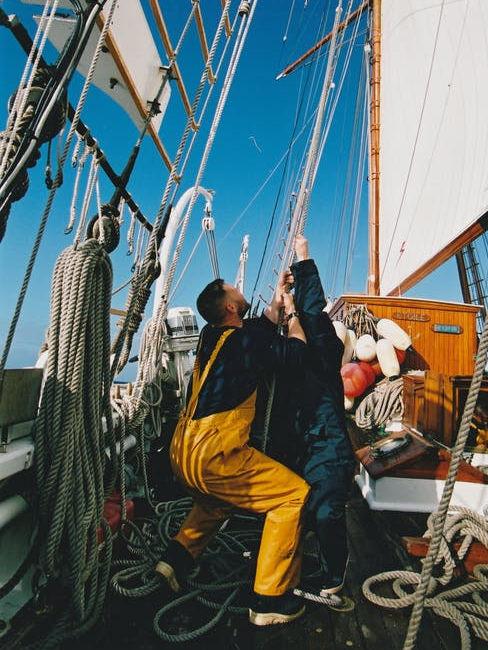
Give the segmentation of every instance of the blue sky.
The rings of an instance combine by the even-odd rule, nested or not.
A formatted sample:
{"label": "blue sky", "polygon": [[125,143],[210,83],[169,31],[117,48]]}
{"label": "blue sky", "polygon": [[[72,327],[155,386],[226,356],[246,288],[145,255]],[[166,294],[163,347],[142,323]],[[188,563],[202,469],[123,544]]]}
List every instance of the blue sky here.
{"label": "blue sky", "polygon": [[[275,81],[276,73],[315,41],[322,21],[322,32],[330,28],[336,1],[332,0],[297,0],[291,18],[287,41],[283,41],[292,0],[260,0],[203,181],[203,186],[215,190],[214,211],[221,274],[230,281],[234,281],[242,237],[247,232],[251,235],[249,264],[246,287],[249,292],[254,282],[282,171],[281,167],[229,236],[225,235],[288,146],[301,89],[312,85],[313,69],[307,67],[280,81]],[[328,293],[337,219],[346,175],[356,96],[362,62],[365,25],[361,24],[348,75],[325,150],[312,201],[306,232]],[[57,256],[73,239],[64,235],[75,174],[67,164],[64,185],[58,193],[37,263],[8,365],[15,367],[34,363],[48,323],[51,273]],[[27,196],[13,206],[4,240],[0,246],[0,266],[3,308],[0,313],[0,340],[4,339],[41,211],[47,196],[42,176],[46,153],[44,147],[37,167],[30,171],[31,187]],[[116,170],[121,170],[137,136],[136,128],[122,110],[96,89],[92,89],[82,119],[89,125]],[[150,221],[154,219],[164,187],[167,173],[150,139],[146,138],[140,158],[129,188]],[[5,124],[7,97],[15,90],[26,56],[6,29],[0,30],[0,124]],[[175,297],[174,304],[194,306],[196,296],[203,285],[212,279],[206,248],[203,242]],[[460,300],[455,264],[451,261],[413,290],[412,296]],[[367,240],[365,198],[362,204],[349,291],[365,291]],[[202,63],[195,31],[191,30],[182,50],[180,63],[191,95],[201,73]],[[162,126],[161,135],[170,153],[174,153],[183,125],[183,111],[174,86],[170,108]],[[166,0],[162,3],[172,39],[176,43],[191,2]],[[125,238],[128,221],[126,217],[120,248],[112,255],[115,287],[129,278],[132,261],[128,256]],[[213,100],[182,184],[181,192],[192,185],[212,114]],[[15,0],[5,0],[0,4],[7,13],[16,13],[30,32],[34,33],[33,8]],[[194,210],[183,257],[183,263],[199,232],[204,202],[199,202]],[[221,0],[203,0],[202,10],[210,31],[214,28]],[[306,143],[306,131],[290,159],[290,170],[298,171],[300,157]],[[68,92],[72,103],[76,103],[82,80],[77,74]],[[103,177],[102,198],[109,199],[112,189]],[[123,307],[125,292],[114,298],[113,307]],[[323,55],[316,64],[318,73],[326,62]],[[270,278],[263,278],[263,294]],[[53,50],[47,50],[48,58],[54,58]],[[344,288],[340,286],[341,270],[336,294]],[[313,91],[310,106],[317,95]],[[302,121],[306,107],[302,104]]]}

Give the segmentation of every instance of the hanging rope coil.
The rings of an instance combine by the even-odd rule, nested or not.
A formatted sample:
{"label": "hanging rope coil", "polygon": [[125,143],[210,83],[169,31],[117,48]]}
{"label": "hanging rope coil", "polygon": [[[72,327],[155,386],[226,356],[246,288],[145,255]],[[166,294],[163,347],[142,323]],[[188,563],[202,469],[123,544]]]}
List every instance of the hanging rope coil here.
{"label": "hanging rope coil", "polygon": [[[10,112],[14,113],[13,117],[15,129],[11,133],[8,129],[0,133],[0,142],[6,143],[3,179],[10,173],[10,168],[35,117],[36,107],[40,100],[43,92],[47,86],[53,73],[52,69],[38,68],[35,74],[33,83],[28,90],[23,105],[22,113],[18,118],[15,114],[15,99],[20,91],[11,96],[8,107]],[[31,154],[23,167],[17,168],[15,179],[11,184],[8,192],[2,199],[0,205],[0,242],[3,238],[12,203],[21,199],[26,194],[29,184],[27,170],[35,165],[40,156],[39,149],[41,145],[55,137],[63,128],[66,121],[67,109],[67,96],[65,91],[51,113],[39,136],[36,147]]]}
{"label": "hanging rope coil", "polygon": [[393,419],[401,419],[404,411],[403,392],[403,380],[401,377],[392,381],[385,379],[377,384],[374,390],[361,401],[355,413],[355,419],[357,426],[363,429],[370,429],[378,427]]}
{"label": "hanging rope coil", "polygon": [[353,330],[358,338],[365,334],[369,334],[376,340],[378,339],[378,335],[376,325],[378,321],[369,310],[366,305],[356,304],[348,304],[342,317],[342,321],[347,328]]}
{"label": "hanging rope coil", "polygon": [[[488,548],[488,519],[467,508],[459,507],[452,507],[445,521],[440,546],[433,564],[439,569],[442,567],[442,573],[436,577],[430,577],[424,606],[431,609],[438,615],[448,619],[458,627],[460,632],[462,650],[467,650],[471,647],[470,630],[482,640],[488,641],[488,610],[486,598],[488,594],[488,565],[478,565],[474,570],[474,581],[441,592],[437,589],[447,586],[453,577],[454,570],[466,555],[472,542],[476,539]],[[362,586],[364,596],[376,605],[392,608],[402,608],[415,604],[416,593],[405,589],[409,585],[418,585],[420,581],[420,574],[410,571],[390,571],[368,578]],[[386,582],[390,583],[395,596],[391,597],[380,596],[375,593],[373,587]],[[432,513],[428,519],[425,537],[432,537],[434,533],[434,523],[438,517],[438,513]],[[457,553],[453,548],[453,541],[463,539]],[[471,598],[471,602],[465,598]]]}
{"label": "hanging rope coil", "polygon": [[[87,629],[99,617],[105,596],[111,555],[111,534],[102,517],[105,495],[114,489],[115,469],[104,479],[106,446],[110,448],[113,467],[116,458],[110,399],[110,332],[109,315],[112,280],[112,270],[109,258],[97,241],[91,239],[74,248],[69,246],[59,257],[53,274],[49,336],[49,353],[46,381],[35,429],[36,454],[35,459],[40,534],[39,563],[44,575],[59,580],[69,594],[69,607],[57,625],[55,636]],[[99,550],[98,531],[101,525],[104,531],[104,548]]]}

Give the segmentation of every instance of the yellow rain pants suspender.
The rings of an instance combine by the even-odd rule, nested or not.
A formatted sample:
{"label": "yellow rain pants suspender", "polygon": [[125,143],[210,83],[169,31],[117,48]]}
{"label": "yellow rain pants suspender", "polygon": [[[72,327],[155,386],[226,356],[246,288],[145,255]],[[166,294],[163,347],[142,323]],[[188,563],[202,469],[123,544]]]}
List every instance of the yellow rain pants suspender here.
{"label": "yellow rain pants suspender", "polygon": [[219,352],[227,339],[235,330],[230,329],[223,332],[202,374],[197,360],[193,378],[192,394],[176,428],[170,448],[170,455],[173,468],[180,481],[190,489],[194,497],[194,505],[175,538],[195,557],[201,553],[220,526],[235,507],[266,515],[257,565],[254,590],[263,595],[281,595],[298,584],[301,563],[300,542],[302,511],[309,492],[309,485],[292,471],[248,445],[250,428],[255,414],[255,392],[235,409],[210,415],[196,420],[192,419],[202,387]]}

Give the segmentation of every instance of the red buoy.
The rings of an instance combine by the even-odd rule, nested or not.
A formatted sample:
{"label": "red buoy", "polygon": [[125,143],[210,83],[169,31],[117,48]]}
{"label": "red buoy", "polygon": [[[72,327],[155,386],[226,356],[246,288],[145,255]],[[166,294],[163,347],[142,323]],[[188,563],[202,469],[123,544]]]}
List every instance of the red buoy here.
{"label": "red buoy", "polygon": [[357,365],[362,369],[366,376],[368,382],[368,386],[372,385],[376,380],[376,374],[371,365],[369,362],[361,361]]}
{"label": "red buoy", "polygon": [[368,386],[368,377],[358,363],[347,363],[340,369],[344,387],[344,394],[348,397],[356,397],[362,394]]}
{"label": "red buoy", "polygon": [[398,359],[399,364],[401,365],[404,363],[406,356],[406,351],[395,348],[396,355]]}

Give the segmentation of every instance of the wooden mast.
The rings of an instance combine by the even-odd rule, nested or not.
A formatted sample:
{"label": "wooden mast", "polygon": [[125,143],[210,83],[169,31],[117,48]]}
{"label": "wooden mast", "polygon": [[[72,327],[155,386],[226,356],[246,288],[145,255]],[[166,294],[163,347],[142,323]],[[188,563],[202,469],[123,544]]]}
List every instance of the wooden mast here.
{"label": "wooden mast", "polygon": [[381,59],[381,0],[372,0],[371,67],[370,130],[370,194],[368,232],[368,294],[379,295],[380,291],[379,244],[379,218],[380,196],[380,161],[379,157],[380,147],[380,85],[381,69],[380,65]]}

